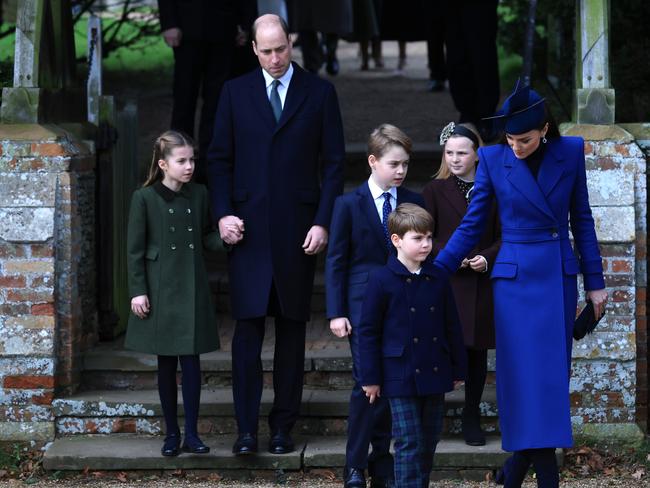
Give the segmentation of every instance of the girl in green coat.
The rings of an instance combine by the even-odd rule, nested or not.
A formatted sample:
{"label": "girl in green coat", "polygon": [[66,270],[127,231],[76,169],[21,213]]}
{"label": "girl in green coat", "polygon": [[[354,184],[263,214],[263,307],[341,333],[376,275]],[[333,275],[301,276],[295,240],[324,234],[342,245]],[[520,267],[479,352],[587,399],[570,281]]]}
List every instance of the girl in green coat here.
{"label": "girl in green coat", "polygon": [[211,230],[207,187],[190,182],[195,168],[193,142],[186,136],[176,131],[167,131],[156,140],[148,178],[142,188],[134,192],[130,209],[127,245],[131,310],[125,344],[127,348],[158,355],[158,386],[166,427],[166,436],[161,452],[163,456],[177,456],[180,449],[180,432],[177,420],[177,396],[176,371],[179,360],[182,368],[182,391],[185,414],[185,437],[182,448],[183,452],[206,453],[210,450],[198,437],[197,424],[201,387],[200,354],[218,349],[219,339],[203,256],[203,248],[215,250],[221,242],[217,232]]}

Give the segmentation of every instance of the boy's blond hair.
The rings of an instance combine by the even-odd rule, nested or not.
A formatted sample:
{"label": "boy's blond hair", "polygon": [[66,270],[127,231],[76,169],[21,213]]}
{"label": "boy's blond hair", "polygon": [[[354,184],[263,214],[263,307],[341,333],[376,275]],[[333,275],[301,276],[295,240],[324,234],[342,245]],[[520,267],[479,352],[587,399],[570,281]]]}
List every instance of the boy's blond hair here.
{"label": "boy's blond hair", "polygon": [[433,226],[434,222],[432,217],[428,211],[418,205],[410,203],[402,203],[388,216],[388,230],[390,235],[397,234],[401,239],[409,231],[425,234],[429,232],[433,232]]}
{"label": "boy's blond hair", "polygon": [[372,155],[379,159],[393,146],[397,145],[403,148],[410,157],[412,149],[412,141],[404,132],[395,126],[390,124],[382,124],[373,130],[368,138],[367,147],[367,156]]}

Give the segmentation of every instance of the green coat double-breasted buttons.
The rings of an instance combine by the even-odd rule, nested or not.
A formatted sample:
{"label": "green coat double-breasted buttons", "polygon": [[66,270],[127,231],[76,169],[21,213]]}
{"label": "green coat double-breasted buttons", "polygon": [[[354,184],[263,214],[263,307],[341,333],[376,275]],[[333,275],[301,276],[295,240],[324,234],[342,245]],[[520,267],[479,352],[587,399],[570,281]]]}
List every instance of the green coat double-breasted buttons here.
{"label": "green coat double-breasted buttons", "polygon": [[133,193],[129,218],[127,249],[130,296],[148,295],[151,310],[144,320],[131,313],[126,336],[125,346],[130,349],[160,355],[186,355],[205,353],[219,348],[218,330],[204,262],[203,249],[215,250],[222,244],[217,231],[211,230],[208,208],[209,202],[206,186],[190,183],[183,185],[181,191],[176,193],[159,183],[139,189]]}

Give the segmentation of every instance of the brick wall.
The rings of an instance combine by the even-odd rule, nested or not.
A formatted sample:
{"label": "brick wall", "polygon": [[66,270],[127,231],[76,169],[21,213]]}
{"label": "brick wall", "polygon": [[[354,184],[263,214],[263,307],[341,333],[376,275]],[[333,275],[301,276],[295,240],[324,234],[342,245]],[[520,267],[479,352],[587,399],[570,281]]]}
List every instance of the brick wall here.
{"label": "brick wall", "polygon": [[96,342],[95,271],[94,246],[94,157],[87,146],[60,129],[48,126],[28,125],[0,125],[0,439],[47,439],[53,437],[53,421],[50,406],[56,392],[74,389],[79,377],[81,352]]}
{"label": "brick wall", "polygon": [[648,406],[639,387],[645,374],[638,362],[639,341],[647,331],[645,303],[647,281],[646,260],[646,160],[645,155],[631,134],[618,126],[566,125],[563,133],[584,136],[588,186],[603,262],[603,266],[610,302],[607,314],[594,334],[574,344],[574,360],[571,382],[572,420],[579,434],[588,423],[592,431],[600,426],[602,433],[613,431],[626,432],[625,426],[633,427],[638,420],[638,414]]}

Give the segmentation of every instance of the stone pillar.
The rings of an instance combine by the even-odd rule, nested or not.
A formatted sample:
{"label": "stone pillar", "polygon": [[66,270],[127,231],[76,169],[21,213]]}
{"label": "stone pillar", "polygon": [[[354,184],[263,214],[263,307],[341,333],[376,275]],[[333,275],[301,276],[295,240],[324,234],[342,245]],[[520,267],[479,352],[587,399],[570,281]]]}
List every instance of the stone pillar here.
{"label": "stone pillar", "polygon": [[582,124],[613,124],[615,119],[615,93],[611,86],[609,64],[609,29],[610,9],[609,0],[580,0],[577,2],[576,29],[577,56],[576,60],[576,113],[575,120]]}
{"label": "stone pillar", "polygon": [[[636,424],[637,394],[637,323],[640,314],[645,316],[645,303],[639,303],[639,297],[643,301],[647,284],[647,272],[645,264],[647,223],[646,164],[645,156],[630,133],[617,126],[564,124],[562,132],[566,135],[579,135],[585,139],[586,166],[589,195],[602,257],[606,284],[610,299],[607,314],[593,334],[574,344],[571,384],[572,419],[577,436],[600,440],[627,442],[639,441],[643,436]],[[645,319],[641,325],[645,328]]]}
{"label": "stone pillar", "polygon": [[97,325],[95,277],[94,156],[88,146],[58,127],[35,125],[0,125],[0,437],[4,440],[46,440],[54,437],[54,419],[51,412],[51,404],[55,393],[73,390],[78,382],[81,369],[81,353],[96,342]]}

